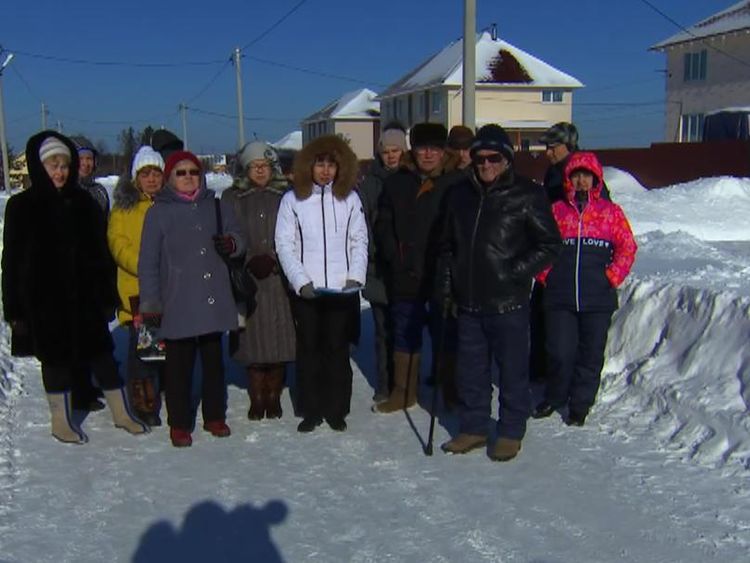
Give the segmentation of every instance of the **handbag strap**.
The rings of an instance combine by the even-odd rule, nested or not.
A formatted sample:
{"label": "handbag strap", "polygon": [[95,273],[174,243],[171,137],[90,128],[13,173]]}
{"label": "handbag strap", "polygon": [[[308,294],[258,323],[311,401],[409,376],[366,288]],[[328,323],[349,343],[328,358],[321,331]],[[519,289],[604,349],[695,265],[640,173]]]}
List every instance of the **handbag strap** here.
{"label": "handbag strap", "polygon": [[214,198],[217,232],[218,235],[222,235],[223,233],[222,217],[220,205],[220,201],[218,198]]}

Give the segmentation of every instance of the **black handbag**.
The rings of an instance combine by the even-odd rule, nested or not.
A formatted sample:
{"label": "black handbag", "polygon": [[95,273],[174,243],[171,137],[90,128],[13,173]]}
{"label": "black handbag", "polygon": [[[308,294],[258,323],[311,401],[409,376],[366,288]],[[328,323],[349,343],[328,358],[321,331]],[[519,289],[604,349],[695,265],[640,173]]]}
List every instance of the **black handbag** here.
{"label": "black handbag", "polygon": [[[239,258],[222,257],[227,266],[233,294],[235,301],[247,304],[249,311],[254,309],[254,303],[257,286],[252,276],[245,265],[244,256]],[[214,200],[215,205],[217,229],[217,235],[223,235],[223,226],[219,199]]]}

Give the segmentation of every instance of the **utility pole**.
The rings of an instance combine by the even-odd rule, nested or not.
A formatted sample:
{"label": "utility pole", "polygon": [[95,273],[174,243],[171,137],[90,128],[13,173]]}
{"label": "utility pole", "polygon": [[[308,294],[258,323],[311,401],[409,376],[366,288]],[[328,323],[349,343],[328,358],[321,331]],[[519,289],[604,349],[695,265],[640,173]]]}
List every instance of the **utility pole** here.
{"label": "utility pole", "polygon": [[47,108],[45,103],[41,101],[41,116],[42,130],[46,130],[47,128],[47,118],[49,114],[49,110]]}
{"label": "utility pole", "polygon": [[464,27],[463,50],[463,86],[462,109],[462,121],[463,125],[474,130],[476,126],[475,101],[476,67],[476,0],[464,0]]}
{"label": "utility pole", "polygon": [[243,106],[242,91],[241,68],[240,62],[241,56],[241,50],[237,47],[234,52],[234,61],[236,73],[237,102],[238,106],[238,118],[239,148],[243,147],[245,143]]}
{"label": "utility pole", "polygon": [[[9,52],[3,63],[0,63],[0,142],[2,154],[3,180],[3,189],[10,192],[9,167],[8,147],[7,146],[6,131],[4,111],[4,106],[2,94],[2,75],[3,71],[11,61],[14,55]],[[3,51],[0,47],[0,53]]]}
{"label": "utility pole", "polygon": [[186,115],[187,107],[185,103],[180,103],[179,108],[181,115],[182,127],[183,145],[185,150],[188,150],[187,123],[187,119]]}

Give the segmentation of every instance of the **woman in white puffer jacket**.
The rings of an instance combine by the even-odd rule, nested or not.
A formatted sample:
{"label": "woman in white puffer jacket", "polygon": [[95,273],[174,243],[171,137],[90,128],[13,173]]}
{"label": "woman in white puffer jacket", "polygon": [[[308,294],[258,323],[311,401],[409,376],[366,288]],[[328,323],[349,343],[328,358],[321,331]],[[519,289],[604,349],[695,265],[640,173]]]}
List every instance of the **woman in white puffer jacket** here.
{"label": "woman in white puffer jacket", "polygon": [[297,154],[294,165],[294,189],[284,195],[280,204],[275,235],[276,251],[284,273],[295,293],[292,303],[297,335],[297,360],[296,377],[298,410],[304,418],[297,429],[301,432],[311,432],[325,419],[332,429],[342,431],[346,429],[345,418],[349,412],[352,378],[348,349],[352,308],[358,299],[358,289],[364,285],[368,259],[367,248],[368,240],[366,222],[361,202],[354,188],[357,171],[357,158],[345,141],[337,136],[323,136],[312,141]]}

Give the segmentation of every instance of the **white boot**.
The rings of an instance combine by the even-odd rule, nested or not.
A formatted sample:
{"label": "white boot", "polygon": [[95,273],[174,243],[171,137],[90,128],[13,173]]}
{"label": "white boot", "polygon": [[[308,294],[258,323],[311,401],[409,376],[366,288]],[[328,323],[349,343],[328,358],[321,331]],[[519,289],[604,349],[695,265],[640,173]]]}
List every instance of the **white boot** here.
{"label": "white boot", "polygon": [[69,391],[58,393],[47,393],[47,397],[49,404],[51,419],[51,432],[53,436],[61,442],[79,444],[84,444],[88,442],[88,437],[72,419],[71,395]]}
{"label": "white boot", "polygon": [[118,389],[105,390],[104,395],[107,403],[110,409],[115,426],[123,429],[132,434],[139,434],[148,433],[150,430],[148,426],[142,422],[132,413],[124,388],[116,388]]}

